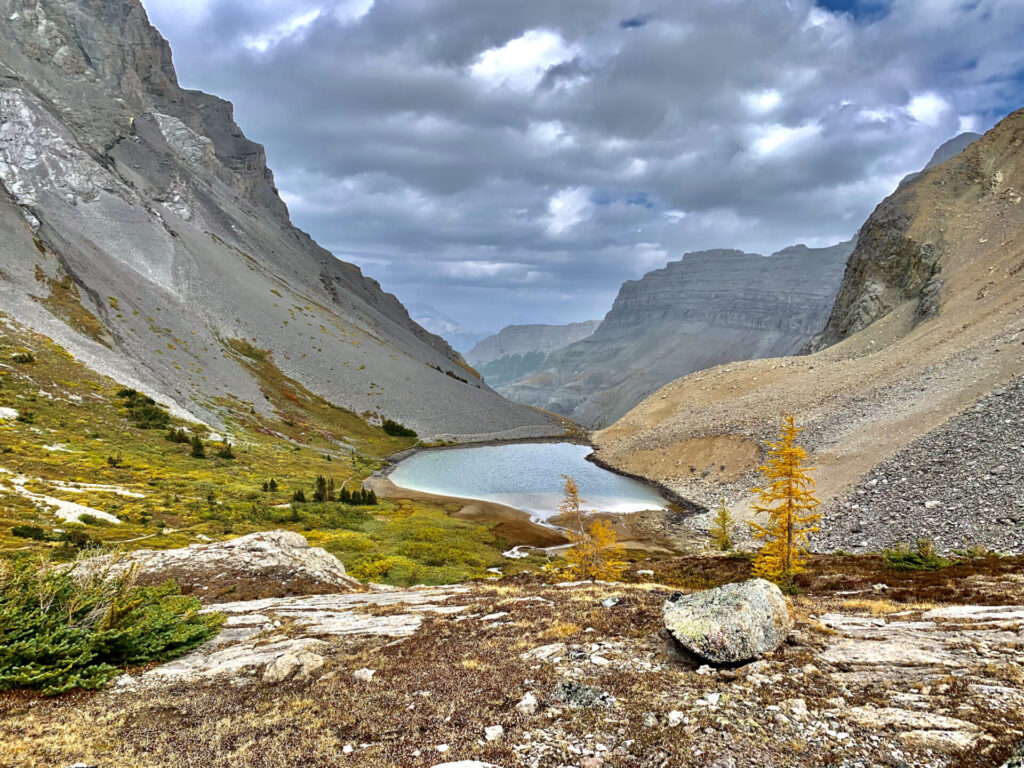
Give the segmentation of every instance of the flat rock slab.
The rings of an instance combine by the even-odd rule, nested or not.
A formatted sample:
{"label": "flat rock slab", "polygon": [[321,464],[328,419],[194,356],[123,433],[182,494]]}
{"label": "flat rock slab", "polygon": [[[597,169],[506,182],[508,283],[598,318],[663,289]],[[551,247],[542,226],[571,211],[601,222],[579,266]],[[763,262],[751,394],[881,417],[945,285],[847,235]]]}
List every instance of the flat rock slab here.
{"label": "flat rock slab", "polygon": [[[331,638],[356,635],[400,638],[412,635],[420,628],[424,613],[457,614],[467,606],[446,604],[451,598],[464,595],[470,591],[466,586],[433,588],[265,599],[221,604],[210,608],[226,615],[225,626],[217,636],[185,656],[147,671],[139,678],[122,677],[117,684],[119,688],[133,688],[138,685],[190,682],[227,676],[233,684],[244,684],[258,680],[270,683],[315,676],[323,665],[323,654],[328,651]],[[382,608],[404,608],[400,611],[376,616],[373,611]]]}

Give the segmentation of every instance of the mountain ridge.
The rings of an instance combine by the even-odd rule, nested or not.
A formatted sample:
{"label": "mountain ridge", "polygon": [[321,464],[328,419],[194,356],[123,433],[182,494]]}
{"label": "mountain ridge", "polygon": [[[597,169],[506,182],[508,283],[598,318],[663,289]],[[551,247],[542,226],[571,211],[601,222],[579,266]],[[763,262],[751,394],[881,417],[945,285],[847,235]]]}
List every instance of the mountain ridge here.
{"label": "mountain ridge", "polygon": [[[76,0],[72,2],[8,0],[0,33],[0,106],[6,118],[0,138],[0,180],[7,246],[0,255],[1,310],[56,338],[73,353],[120,380],[131,381],[194,418],[219,424],[225,397],[262,412],[269,409],[258,382],[247,372],[228,343],[232,338],[273,354],[282,371],[326,399],[372,418],[394,417],[425,434],[454,439],[558,433],[547,416],[502,399],[472,373],[447,343],[414,323],[401,303],[353,265],[340,261],[291,224],[261,146],[243,136],[228,101],[177,85],[169,45],[150,24],[139,0]],[[460,379],[443,375],[458,368]]]}
{"label": "mountain ridge", "polygon": [[551,354],[541,369],[497,389],[512,399],[561,413],[591,428],[605,427],[662,385],[687,373],[734,360],[794,353],[823,326],[853,241],[814,250],[798,244],[767,257],[728,249],[694,252],[621,286],[612,308],[592,335]]}

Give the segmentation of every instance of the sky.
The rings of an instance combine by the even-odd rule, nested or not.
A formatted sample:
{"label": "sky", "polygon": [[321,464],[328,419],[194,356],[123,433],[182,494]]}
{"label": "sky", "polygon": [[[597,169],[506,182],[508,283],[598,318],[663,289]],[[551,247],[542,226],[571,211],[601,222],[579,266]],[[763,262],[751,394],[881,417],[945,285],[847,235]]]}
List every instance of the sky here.
{"label": "sky", "polygon": [[249,137],[264,144],[276,182],[295,222],[339,258],[355,263],[403,301],[429,303],[467,328],[494,331],[510,323],[578,321],[603,317],[621,284],[694,250],[725,247],[766,254],[795,243],[821,247],[849,238],[904,174],[922,167],[939,144],[964,130],[983,131],[1024,103],[1024,2],[1018,0],[490,0],[143,0],[153,22],[170,41],[180,82],[234,101],[236,120]]}

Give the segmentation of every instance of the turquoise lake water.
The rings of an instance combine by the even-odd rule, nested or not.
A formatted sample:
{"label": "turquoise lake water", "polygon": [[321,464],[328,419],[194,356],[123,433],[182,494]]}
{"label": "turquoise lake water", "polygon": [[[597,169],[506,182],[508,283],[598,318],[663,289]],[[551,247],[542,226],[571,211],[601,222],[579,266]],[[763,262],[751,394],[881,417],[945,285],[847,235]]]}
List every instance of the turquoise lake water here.
{"label": "turquoise lake water", "polygon": [[536,518],[546,519],[555,513],[562,496],[563,474],[576,477],[585,510],[622,513],[665,508],[669,505],[656,491],[638,481],[615,474],[584,460],[592,451],[590,447],[567,443],[520,443],[515,444],[427,451],[417,453],[399,463],[389,477],[392,483],[406,489],[441,495],[495,502],[527,511]]}

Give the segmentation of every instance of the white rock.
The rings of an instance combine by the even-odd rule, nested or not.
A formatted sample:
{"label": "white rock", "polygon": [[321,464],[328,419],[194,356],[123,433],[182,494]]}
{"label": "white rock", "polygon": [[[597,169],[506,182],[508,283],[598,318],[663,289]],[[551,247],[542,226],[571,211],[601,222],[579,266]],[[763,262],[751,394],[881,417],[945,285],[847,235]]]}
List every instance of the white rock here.
{"label": "white rock", "polygon": [[371,682],[376,670],[372,670],[368,668],[361,668],[354,673],[354,678],[359,681],[368,683]]}
{"label": "white rock", "polygon": [[686,717],[683,712],[677,710],[673,710],[668,713],[667,722],[670,727],[677,727],[684,723]]}
{"label": "white rock", "polygon": [[14,420],[18,418],[19,412],[15,409],[7,407],[0,407],[0,420]]}
{"label": "white rock", "polygon": [[485,739],[488,741],[498,741],[502,739],[505,732],[503,726],[499,725],[485,727]]}
{"label": "white rock", "polygon": [[289,650],[267,665],[262,678],[264,683],[272,684],[282,682],[287,679],[304,680],[312,676],[324,666],[325,662],[323,657],[306,648],[301,647]]}
{"label": "white rock", "polygon": [[721,694],[717,692],[713,692],[707,694],[705,698],[709,706],[716,707],[721,697]]}
{"label": "white rock", "polygon": [[527,692],[515,708],[519,711],[528,715],[532,715],[536,713],[538,706],[538,702],[535,696],[532,692]]}

